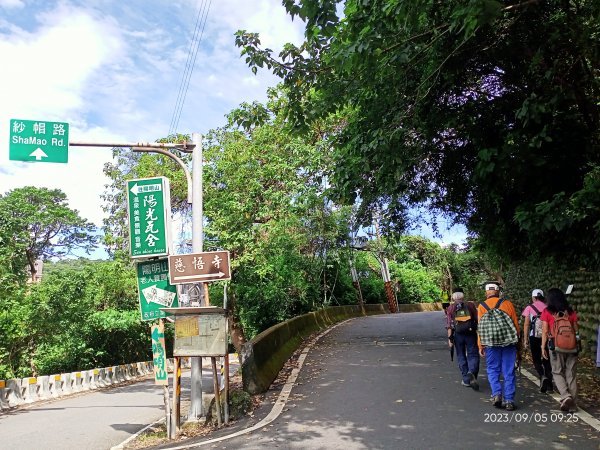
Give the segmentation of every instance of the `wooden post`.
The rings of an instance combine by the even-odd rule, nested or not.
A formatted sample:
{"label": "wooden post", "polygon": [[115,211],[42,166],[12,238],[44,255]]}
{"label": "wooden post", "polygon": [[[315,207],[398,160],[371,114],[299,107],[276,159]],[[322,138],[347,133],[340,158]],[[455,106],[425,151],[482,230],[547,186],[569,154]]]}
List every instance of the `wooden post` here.
{"label": "wooden post", "polygon": [[211,357],[211,361],[213,372],[213,380],[215,400],[217,419],[219,429],[222,425],[221,411],[220,400],[220,393],[216,363],[216,357]]}
{"label": "wooden post", "polygon": [[181,378],[180,357],[174,357],[173,384],[173,421],[171,429],[172,433],[172,438],[176,438],[177,434],[180,429],[180,413],[181,391]]}
{"label": "wooden post", "polygon": [[171,420],[172,422],[171,414],[169,394],[169,390],[168,385],[164,385],[163,388],[163,393],[165,406],[166,420],[167,435],[171,440]]}

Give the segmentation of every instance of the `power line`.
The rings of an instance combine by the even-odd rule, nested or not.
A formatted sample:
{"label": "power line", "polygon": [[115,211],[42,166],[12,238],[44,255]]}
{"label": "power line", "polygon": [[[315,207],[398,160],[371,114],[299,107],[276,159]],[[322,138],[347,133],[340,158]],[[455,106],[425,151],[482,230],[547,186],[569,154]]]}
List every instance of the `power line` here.
{"label": "power line", "polygon": [[178,126],[182,110],[184,105],[195,64],[198,52],[206,24],[208,14],[212,1],[207,2],[203,0],[199,7],[193,34],[191,39],[187,57],[179,88],[178,94],[169,128],[169,135],[175,133]]}

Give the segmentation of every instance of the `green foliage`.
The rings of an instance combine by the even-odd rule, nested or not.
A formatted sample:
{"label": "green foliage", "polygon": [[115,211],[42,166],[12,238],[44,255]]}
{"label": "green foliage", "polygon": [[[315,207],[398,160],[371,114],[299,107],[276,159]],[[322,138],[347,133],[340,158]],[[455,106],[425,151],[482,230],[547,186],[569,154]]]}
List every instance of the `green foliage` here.
{"label": "green foliage", "polygon": [[[113,181],[101,196],[104,202],[103,209],[107,214],[107,218],[103,220],[104,242],[110,255],[124,261],[129,259],[126,199],[125,185],[127,180],[163,176],[168,177],[170,184],[171,207],[174,217],[186,217],[190,214],[191,208],[187,196],[187,179],[182,169],[174,160],[164,155],[153,153],[134,153],[131,149],[113,148],[113,155],[114,162],[105,164],[104,174]],[[190,141],[188,135],[176,134],[157,141],[163,143],[182,143]],[[186,163],[192,163],[190,154],[177,149],[170,149],[172,153]]]}
{"label": "green foliage", "polygon": [[472,234],[481,238],[480,245],[506,258],[521,258],[524,252],[572,258],[589,257],[597,261],[598,255],[588,250],[598,247],[599,231],[597,167],[600,162],[600,58],[598,40],[600,33],[600,3],[590,1],[574,2],[552,1],[512,3],[490,0],[435,2],[428,0],[349,0],[344,3],[343,17],[336,17],[336,1],[299,0],[283,2],[289,14],[305,20],[305,40],[300,46],[286,45],[277,59],[269,49],[261,49],[259,35],[239,30],[235,39],[252,71],[264,66],[282,78],[289,100],[282,110],[291,130],[306,130],[316,121],[335,113],[344,115],[344,125],[333,134],[333,190],[338,201],[361,204],[361,218],[368,223],[374,210],[383,208],[384,225],[403,230],[412,207],[423,206],[466,225]]}
{"label": "green foliage", "polygon": [[25,187],[12,190],[0,197],[0,258],[0,265],[5,268],[0,270],[0,277],[4,271],[4,276],[10,278],[11,274],[16,280],[25,278],[28,271],[32,277],[36,274],[35,261],[39,259],[60,258],[71,254],[74,249],[83,249],[88,253],[95,248],[96,238],[93,234],[96,226],[80,217],[78,211],[70,209],[65,194],[59,190],[31,187]]}
{"label": "green foliage", "polygon": [[19,377],[63,372],[151,359],[147,324],[140,322],[133,267],[114,261],[91,262],[85,259],[74,262],[53,264],[49,263],[42,282],[3,298],[2,303],[3,312],[0,316],[0,353],[6,357],[0,367],[0,378]]}
{"label": "green foliage", "polygon": [[[324,182],[331,164],[317,129],[311,139],[293,138],[286,134],[280,117],[275,113],[287,99],[273,90],[268,105],[244,105],[230,113],[228,126],[208,134],[205,155],[207,162],[204,173],[204,207],[207,218],[205,233],[210,247],[228,249],[232,255],[233,279],[231,285],[231,299],[236,305],[235,313],[249,337],[279,322],[329,304],[349,301],[345,285],[339,284],[341,261],[338,239],[348,234],[348,224],[344,211],[332,208],[326,198]],[[237,124],[246,126],[242,131]]]}

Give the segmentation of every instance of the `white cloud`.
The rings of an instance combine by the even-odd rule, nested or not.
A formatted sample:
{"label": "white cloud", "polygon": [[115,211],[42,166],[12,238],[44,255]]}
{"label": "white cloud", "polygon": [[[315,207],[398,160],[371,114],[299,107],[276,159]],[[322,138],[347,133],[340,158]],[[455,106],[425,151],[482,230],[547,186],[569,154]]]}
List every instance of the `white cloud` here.
{"label": "white cloud", "polygon": [[25,4],[22,0],[0,0],[0,8],[11,9],[17,9],[22,8],[26,5]]}
{"label": "white cloud", "polygon": [[[152,141],[167,134],[186,59],[197,11],[198,1],[165,2],[158,0],[50,0],[33,6],[18,0],[0,0],[0,5],[6,12],[0,19],[0,59],[3,63],[0,92],[0,194],[27,185],[61,189],[66,193],[72,207],[80,211],[81,215],[99,225],[104,215],[99,197],[108,181],[102,173],[103,164],[111,160],[111,148],[70,147],[68,164],[12,162],[8,160],[9,122],[11,118],[68,122],[70,126],[70,140],[82,142],[125,142]],[[265,70],[253,76],[234,45],[234,32],[241,28],[260,33],[264,44],[276,50],[287,41],[299,42],[302,35],[298,22],[293,24],[278,0],[261,1],[231,0],[212,3],[177,132],[202,132],[225,123],[224,116],[242,101],[264,100],[267,87],[279,81]]]}

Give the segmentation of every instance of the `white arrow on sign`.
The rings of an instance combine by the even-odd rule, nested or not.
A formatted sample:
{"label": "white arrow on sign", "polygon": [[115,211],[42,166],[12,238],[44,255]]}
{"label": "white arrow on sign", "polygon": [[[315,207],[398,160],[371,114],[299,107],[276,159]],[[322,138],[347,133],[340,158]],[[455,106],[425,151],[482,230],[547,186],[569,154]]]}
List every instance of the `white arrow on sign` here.
{"label": "white arrow on sign", "polygon": [[43,158],[49,156],[39,147],[28,156],[34,156],[36,160],[40,161]]}
{"label": "white arrow on sign", "polygon": [[202,274],[193,275],[179,276],[173,276],[173,280],[181,280],[192,279],[205,278],[218,277],[220,278],[226,275],[222,272],[216,272],[218,273]]}
{"label": "white arrow on sign", "polygon": [[[161,184],[155,184],[153,185],[145,185],[145,187],[144,192],[148,192],[148,188],[151,191],[158,191],[156,192],[162,191],[162,187]],[[130,190],[133,194],[137,196],[139,194],[140,190],[141,187],[136,184],[138,183],[135,183]]]}
{"label": "white arrow on sign", "polygon": [[148,304],[150,303],[154,303],[168,307],[172,307],[171,306],[176,295],[175,293],[159,288],[155,285],[143,288],[142,292]]}

